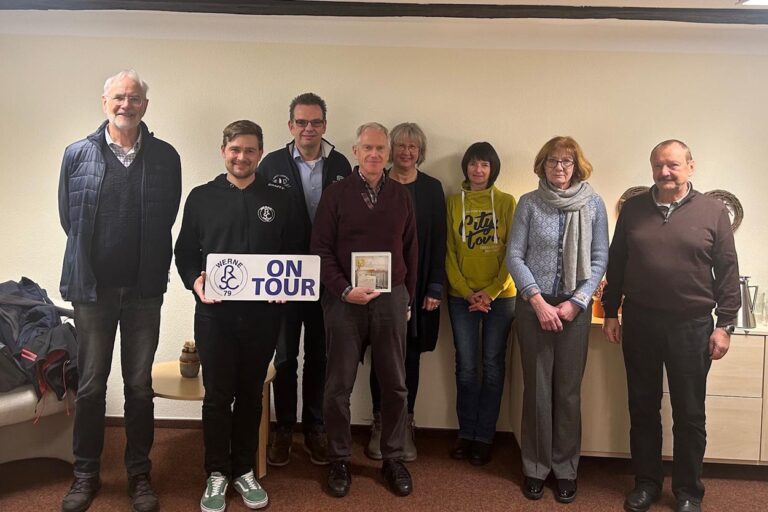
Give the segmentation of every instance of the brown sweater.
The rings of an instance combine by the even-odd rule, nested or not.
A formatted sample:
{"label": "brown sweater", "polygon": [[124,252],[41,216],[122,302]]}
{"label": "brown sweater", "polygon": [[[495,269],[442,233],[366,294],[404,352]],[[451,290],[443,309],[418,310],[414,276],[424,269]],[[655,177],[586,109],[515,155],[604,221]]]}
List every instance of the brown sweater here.
{"label": "brown sweater", "polygon": [[610,248],[603,302],[607,318],[616,318],[621,299],[646,309],[657,310],[662,314],[685,320],[710,314],[716,305],[717,326],[734,323],[740,304],[738,261],[727,209],[717,200],[692,190],[666,220],[654,201],[650,191],[627,201],[621,211]]}
{"label": "brown sweater", "polygon": [[405,283],[411,302],[415,295],[418,259],[418,247],[415,215],[412,200],[406,187],[388,178],[380,190],[376,204],[370,209],[363,198],[365,185],[356,168],[348,177],[328,187],[321,198],[313,225],[310,252],[321,256],[321,281],[328,291],[338,298],[351,283],[351,252],[391,252],[391,283],[393,287]]}

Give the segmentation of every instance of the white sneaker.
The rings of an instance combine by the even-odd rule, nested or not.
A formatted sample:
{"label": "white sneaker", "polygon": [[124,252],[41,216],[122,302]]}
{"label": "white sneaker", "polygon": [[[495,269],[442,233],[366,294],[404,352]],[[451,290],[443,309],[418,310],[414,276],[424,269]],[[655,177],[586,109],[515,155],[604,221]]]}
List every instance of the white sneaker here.
{"label": "white sneaker", "polygon": [[251,509],[259,509],[265,507],[268,503],[268,496],[266,492],[261,486],[254,476],[253,471],[249,472],[235,479],[233,483],[233,487],[242,497],[244,504]]}

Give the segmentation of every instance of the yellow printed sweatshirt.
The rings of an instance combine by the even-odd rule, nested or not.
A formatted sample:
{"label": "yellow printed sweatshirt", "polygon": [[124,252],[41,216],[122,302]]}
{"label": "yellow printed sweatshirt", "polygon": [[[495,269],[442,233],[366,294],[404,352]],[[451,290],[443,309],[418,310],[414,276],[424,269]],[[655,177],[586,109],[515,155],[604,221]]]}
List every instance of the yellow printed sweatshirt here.
{"label": "yellow printed sweatshirt", "polygon": [[448,225],[446,263],[446,269],[449,286],[448,293],[452,296],[464,298],[477,291],[484,290],[492,299],[512,297],[516,295],[516,289],[505,263],[507,237],[513,221],[516,202],[513,196],[503,192],[492,186],[481,191],[470,191],[465,181],[460,193],[449,197],[447,203],[447,221]]}

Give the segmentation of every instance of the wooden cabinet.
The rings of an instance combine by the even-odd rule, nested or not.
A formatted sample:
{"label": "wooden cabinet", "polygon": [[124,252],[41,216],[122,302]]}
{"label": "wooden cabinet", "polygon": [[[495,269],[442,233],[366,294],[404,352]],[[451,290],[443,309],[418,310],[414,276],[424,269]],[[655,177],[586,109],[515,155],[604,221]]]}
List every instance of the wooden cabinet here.
{"label": "wooden cabinet", "polygon": [[761,450],[760,461],[764,464],[768,464],[768,358],[764,358],[763,401],[762,431],[761,440]]}
{"label": "wooden cabinet", "polygon": [[[721,462],[756,463],[760,457],[762,411],[763,403],[761,398],[729,397],[725,396],[707,395],[706,402],[706,416],[707,448],[705,454],[705,462]],[[662,403],[663,444],[662,455],[666,458],[671,458],[673,452],[672,411],[668,393],[664,393]]]}
{"label": "wooden cabinet", "polygon": [[609,343],[605,340],[599,327],[592,327],[589,350],[585,372],[585,377],[582,382],[582,453],[586,455],[628,457],[629,453],[629,415],[627,405],[627,396],[626,375],[621,346]]}
{"label": "wooden cabinet", "polygon": [[[712,462],[768,464],[768,362],[766,358],[766,332],[732,335],[730,351],[722,360],[714,361],[709,374],[706,401],[708,442],[704,460]],[[582,455],[629,457],[629,417],[627,407],[626,377],[621,346],[608,343],[603,336],[599,325],[593,325],[590,335],[590,348],[582,388]],[[516,342],[512,352],[511,383],[513,429],[519,441],[522,394],[522,382],[519,352]],[[671,458],[673,445],[671,407],[665,377],[662,404],[662,419],[664,436],[663,455]]]}
{"label": "wooden cabinet", "polygon": [[[732,335],[729,351],[722,359],[712,362],[707,381],[707,395],[759,398],[763,396],[763,377],[765,342],[763,336]],[[669,392],[665,376],[664,383],[664,392]]]}

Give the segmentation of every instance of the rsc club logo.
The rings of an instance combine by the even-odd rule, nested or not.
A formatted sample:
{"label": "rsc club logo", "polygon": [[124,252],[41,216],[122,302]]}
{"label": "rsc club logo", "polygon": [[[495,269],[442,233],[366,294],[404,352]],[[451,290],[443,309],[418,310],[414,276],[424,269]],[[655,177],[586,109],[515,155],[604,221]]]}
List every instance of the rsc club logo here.
{"label": "rsc club logo", "polygon": [[232,296],[236,295],[242,291],[248,278],[246,267],[242,262],[234,258],[225,258],[215,264],[213,275],[209,279],[211,283],[216,289],[219,295],[228,296]]}

